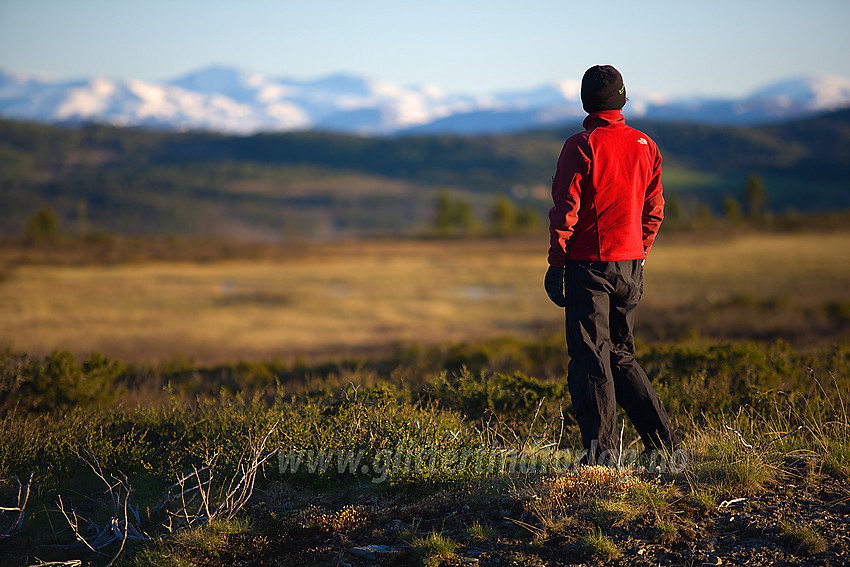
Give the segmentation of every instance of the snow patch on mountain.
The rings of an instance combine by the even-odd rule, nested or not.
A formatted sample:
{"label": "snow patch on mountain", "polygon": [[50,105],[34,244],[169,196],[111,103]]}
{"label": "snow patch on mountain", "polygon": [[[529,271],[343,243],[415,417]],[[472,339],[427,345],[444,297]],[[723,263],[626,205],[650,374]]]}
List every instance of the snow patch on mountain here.
{"label": "snow patch on mountain", "polygon": [[[185,130],[193,129],[245,134],[261,131],[285,131],[319,129],[371,135],[404,132],[495,133],[548,126],[578,120],[584,116],[580,100],[580,82],[572,80],[557,81],[527,89],[507,91],[480,96],[448,92],[433,85],[401,86],[367,77],[342,73],[310,80],[267,76],[217,64],[161,83],[95,77],[66,81],[51,80],[32,74],[0,71],[0,116],[52,123],[82,121]],[[629,93],[626,116],[711,123],[740,124],[783,120],[850,106],[850,80],[838,77],[808,77],[787,80],[768,85],[741,99],[699,98],[672,101],[662,96]]]}
{"label": "snow patch on mountain", "polygon": [[824,76],[810,77],[786,80],[778,82],[758,90],[748,97],[747,101],[769,101],[778,106],[791,106],[796,105],[811,110],[834,110],[846,106],[850,97],[850,81],[838,77]]}

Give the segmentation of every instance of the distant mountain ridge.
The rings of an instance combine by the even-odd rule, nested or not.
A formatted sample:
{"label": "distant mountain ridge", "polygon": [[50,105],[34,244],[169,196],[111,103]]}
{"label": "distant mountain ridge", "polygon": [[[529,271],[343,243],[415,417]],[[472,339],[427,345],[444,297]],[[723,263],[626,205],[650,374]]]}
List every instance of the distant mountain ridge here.
{"label": "distant mountain ridge", "polygon": [[[352,74],[338,74],[311,80],[275,78],[227,66],[211,66],[162,83],[96,77],[56,82],[30,75],[0,71],[0,117],[54,124],[85,122],[175,130],[198,130],[234,134],[315,130],[371,135],[448,133],[461,134],[501,133],[549,127],[578,120],[584,115],[579,98],[580,82],[565,80],[531,88],[480,96],[448,92],[432,86],[405,87]],[[739,99],[715,98],[674,99],[668,100],[631,93],[626,116],[645,119],[743,125],[778,122],[850,106],[850,80],[840,77],[822,76],[789,79],[768,85]]]}
{"label": "distant mountain ridge", "polygon": [[[422,235],[433,223],[434,205],[442,192],[468,200],[479,219],[486,219],[495,199],[508,196],[518,208],[536,213],[543,224],[552,201],[547,186],[565,137],[576,131],[577,121],[554,128],[511,134],[479,136],[364,136],[312,131],[227,135],[210,132],[180,132],[90,124],[60,127],[0,118],[0,236],[23,234],[32,215],[48,204],[56,212],[65,228],[82,233],[101,230],[116,234],[223,235],[262,240],[292,236],[323,239],[350,236]],[[755,172],[763,180],[771,213],[850,210],[850,116],[849,108],[778,124],[746,127],[636,120],[630,122],[656,140],[664,157],[664,187],[671,204],[671,221],[694,219],[708,211],[724,212],[728,197],[742,199],[745,181]]]}

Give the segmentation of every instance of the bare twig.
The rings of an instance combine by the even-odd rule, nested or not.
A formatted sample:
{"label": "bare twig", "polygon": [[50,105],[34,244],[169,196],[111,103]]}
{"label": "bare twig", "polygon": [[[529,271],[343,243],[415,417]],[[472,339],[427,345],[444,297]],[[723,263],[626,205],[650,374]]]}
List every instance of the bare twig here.
{"label": "bare twig", "polygon": [[728,430],[735,433],[738,436],[739,440],[744,447],[748,449],[752,449],[755,447],[749,443],[744,440],[743,436],[739,430],[733,428],[728,425],[724,424],[724,427]]}
{"label": "bare twig", "polygon": [[527,443],[532,433],[533,426],[537,418],[543,403],[545,400],[545,396],[538,401],[536,410],[529,426],[529,429],[525,439],[522,444],[520,450],[524,450]]}
{"label": "bare twig", "polygon": [[242,477],[237,483],[235,476],[231,481],[231,487],[228,491],[223,502],[214,513],[214,517],[223,517],[229,519],[245,505],[253,492],[256,476],[262,465],[274,455],[275,451],[266,452],[265,448],[269,438],[277,427],[278,423],[276,422],[253,449],[253,454],[248,465],[239,464],[242,472]]}
{"label": "bare twig", "polygon": [[621,461],[623,450],[623,441],[625,425],[625,421],[623,421],[620,433],[619,440],[619,449],[617,457],[617,469],[621,468]]}
{"label": "bare twig", "polygon": [[60,494],[58,498],[59,510],[63,515],[74,533],[76,539],[82,543],[92,551],[96,553],[101,553],[90,544],[88,540],[81,535],[79,529],[79,521],[75,511],[72,509],[69,514],[65,509],[61,496]]}
{"label": "bare twig", "polygon": [[718,505],[718,509],[728,508],[729,507],[734,504],[746,501],[748,499],[746,498],[733,498],[735,499],[725,500]]}
{"label": "bare twig", "polygon": [[775,438],[770,441],[760,444],[755,448],[762,448],[767,446],[779,440],[796,433],[803,428],[802,424],[795,429],[779,436]]}
{"label": "bare twig", "polygon": [[[88,520],[81,519],[73,508],[67,512],[60,494],[58,501],[59,509],[74,533],[76,539],[93,552],[103,555],[102,549],[113,543],[120,543],[119,547],[105,567],[111,567],[122,553],[129,539],[142,540],[150,539],[138,528],[130,522],[131,511],[136,520],[137,524],[140,523],[138,511],[133,508],[129,502],[133,490],[126,476],[119,472],[120,477],[112,474],[109,479],[96,459],[88,460],[80,457],[107,486],[106,492],[109,496],[113,511],[112,516],[107,524],[102,528]],[[87,524],[87,530],[95,534],[88,538],[81,534],[81,520]]]}
{"label": "bare twig", "polygon": [[757,445],[753,445],[745,441],[744,437],[738,429],[735,429],[724,423],[724,427],[728,430],[736,434],[743,447],[748,449],[755,450],[761,449],[779,440],[798,432],[802,429],[802,425],[793,430],[785,433],[769,441]]}
{"label": "bare twig", "polygon": [[558,439],[555,448],[556,452],[559,448],[561,443],[564,430],[564,426],[565,420],[562,406],[559,402],[560,427]]}
{"label": "bare twig", "polygon": [[545,535],[545,529],[540,528],[527,523],[517,519],[512,518],[505,516],[504,519],[514,523],[519,526],[527,530],[536,536],[541,537]]}
{"label": "bare twig", "polygon": [[7,527],[0,532],[0,539],[7,538],[18,532],[22,529],[26,506],[29,498],[34,472],[32,472],[25,486],[17,476],[10,478],[0,480],[0,482],[9,482],[13,481],[17,483],[18,487],[16,500],[14,506],[0,507],[0,519],[5,512],[17,512],[17,516],[13,519]]}
{"label": "bare twig", "polygon": [[[212,456],[202,468],[193,467],[193,471],[182,476],[168,489],[160,510],[165,509],[170,519],[166,528],[170,531],[178,527],[188,527],[209,522],[214,519],[230,519],[243,508],[252,495],[257,474],[261,468],[277,452],[266,450],[266,444],[278,425],[277,421],[263,436],[248,448],[248,454],[239,459],[235,474],[228,480],[223,483],[216,483],[215,464],[218,454]],[[167,510],[168,506],[177,502],[177,510]]]}
{"label": "bare twig", "polygon": [[[498,438],[497,442],[506,446],[510,445],[510,440],[501,431],[503,425],[504,425],[499,417],[491,408],[487,408],[485,411],[489,416],[487,426],[487,430],[492,432],[494,438]],[[519,440],[515,432],[509,427],[505,425],[504,427],[512,434],[517,445],[519,444]],[[495,420],[495,425],[491,427],[490,422],[491,420]]]}

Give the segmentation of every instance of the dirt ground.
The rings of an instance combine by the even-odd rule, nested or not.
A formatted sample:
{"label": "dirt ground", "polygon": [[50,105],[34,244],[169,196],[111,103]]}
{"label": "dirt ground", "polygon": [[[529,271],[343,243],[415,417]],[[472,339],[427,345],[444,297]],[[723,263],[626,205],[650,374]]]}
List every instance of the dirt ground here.
{"label": "dirt ground", "polygon": [[[696,509],[685,497],[671,503],[663,513],[675,528],[674,533],[660,533],[656,509],[627,520],[600,526],[602,532],[616,545],[617,557],[604,557],[582,542],[581,535],[595,522],[589,517],[566,518],[557,529],[546,530],[528,510],[528,496],[487,494],[460,489],[439,491],[430,495],[365,495],[351,505],[346,519],[338,519],[337,531],[322,523],[322,510],[342,510],[351,493],[319,496],[308,514],[266,494],[266,502],[253,508],[255,532],[232,535],[214,557],[193,557],[200,565],[346,566],[463,565],[499,566],[508,565],[554,566],[568,565],[659,566],[745,565],[749,567],[792,565],[835,566],[850,564],[850,488],[845,481],[828,477],[796,478],[788,474],[784,480],[755,495],[740,500],[732,495],[711,509]],[[415,535],[439,533],[458,544],[455,553],[440,559],[422,557],[411,543]],[[819,543],[798,538],[791,530],[806,526],[822,537]],[[489,528],[487,538],[470,536],[469,527],[476,523]],[[287,524],[285,517],[300,519]],[[304,518],[315,516],[315,524]]]}

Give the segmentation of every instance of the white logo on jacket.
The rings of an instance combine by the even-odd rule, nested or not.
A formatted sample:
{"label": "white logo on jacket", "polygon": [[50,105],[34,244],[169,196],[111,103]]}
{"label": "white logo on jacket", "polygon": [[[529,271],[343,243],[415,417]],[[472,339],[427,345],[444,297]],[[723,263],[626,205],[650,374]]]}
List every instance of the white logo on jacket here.
{"label": "white logo on jacket", "polygon": [[644,145],[648,145],[648,141],[643,137],[642,137],[638,139],[637,142]]}

